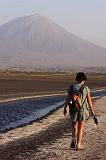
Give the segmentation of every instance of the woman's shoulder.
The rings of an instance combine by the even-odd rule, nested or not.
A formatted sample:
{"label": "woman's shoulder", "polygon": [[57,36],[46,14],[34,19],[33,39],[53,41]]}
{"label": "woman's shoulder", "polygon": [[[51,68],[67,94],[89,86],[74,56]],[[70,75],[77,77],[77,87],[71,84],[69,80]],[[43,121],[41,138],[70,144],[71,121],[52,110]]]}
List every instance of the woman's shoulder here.
{"label": "woman's shoulder", "polygon": [[90,92],[90,90],[88,86],[86,84],[84,89],[86,92]]}

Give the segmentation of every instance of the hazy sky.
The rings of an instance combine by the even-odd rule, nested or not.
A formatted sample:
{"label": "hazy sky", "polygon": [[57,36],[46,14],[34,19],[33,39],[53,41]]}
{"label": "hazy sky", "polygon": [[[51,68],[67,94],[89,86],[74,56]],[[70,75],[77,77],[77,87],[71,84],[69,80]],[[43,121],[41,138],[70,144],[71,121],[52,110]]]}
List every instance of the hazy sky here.
{"label": "hazy sky", "polygon": [[36,13],[40,13],[41,14],[47,16],[60,25],[67,29],[72,33],[82,38],[90,41],[96,44],[98,44],[105,47],[106,49],[106,0],[0,0],[0,24],[2,24],[8,21],[16,18],[19,17]]}

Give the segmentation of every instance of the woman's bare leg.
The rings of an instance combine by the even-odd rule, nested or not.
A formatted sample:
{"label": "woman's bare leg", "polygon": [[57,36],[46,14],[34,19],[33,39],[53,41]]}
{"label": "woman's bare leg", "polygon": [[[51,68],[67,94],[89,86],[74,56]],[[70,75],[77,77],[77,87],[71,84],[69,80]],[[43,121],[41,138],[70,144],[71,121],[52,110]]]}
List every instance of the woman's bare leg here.
{"label": "woman's bare leg", "polygon": [[78,122],[72,122],[72,139],[71,146],[69,147],[74,148],[76,147],[76,144],[77,140],[76,142],[77,134]]}
{"label": "woman's bare leg", "polygon": [[83,133],[85,122],[83,121],[79,122],[78,121],[78,126],[77,139],[77,144],[80,145],[81,145],[81,144]]}
{"label": "woman's bare leg", "polygon": [[77,130],[78,126],[78,122],[72,122],[72,139],[76,139],[77,137],[77,132],[78,128]]}

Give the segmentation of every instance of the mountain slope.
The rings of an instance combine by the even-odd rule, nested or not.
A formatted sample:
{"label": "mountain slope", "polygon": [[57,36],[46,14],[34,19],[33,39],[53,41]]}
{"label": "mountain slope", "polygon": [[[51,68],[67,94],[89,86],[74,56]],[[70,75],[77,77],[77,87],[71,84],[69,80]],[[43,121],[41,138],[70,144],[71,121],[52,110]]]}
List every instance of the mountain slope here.
{"label": "mountain slope", "polygon": [[36,14],[34,15],[28,16],[16,19],[1,26],[0,27],[0,66],[3,67],[13,66],[13,67],[38,68],[42,67],[40,68],[47,67],[45,68],[57,67],[55,66],[62,68],[66,67],[79,66],[106,66],[106,49],[100,47],[81,39],[76,36],[75,36],[68,32],[64,29],[47,18],[46,17]]}

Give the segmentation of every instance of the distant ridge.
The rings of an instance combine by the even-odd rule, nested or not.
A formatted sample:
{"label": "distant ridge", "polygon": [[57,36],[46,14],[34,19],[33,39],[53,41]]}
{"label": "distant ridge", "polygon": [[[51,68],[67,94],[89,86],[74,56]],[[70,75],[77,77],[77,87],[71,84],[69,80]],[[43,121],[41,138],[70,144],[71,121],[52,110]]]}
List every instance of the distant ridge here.
{"label": "distant ridge", "polygon": [[0,27],[0,68],[15,68],[38,69],[47,69],[58,68],[60,69],[76,67],[106,67],[106,49],[93,44],[82,39],[70,33],[58,25],[48,18],[44,16],[42,16],[38,14],[34,14],[34,15],[18,18],[5,24],[1,26]]}

